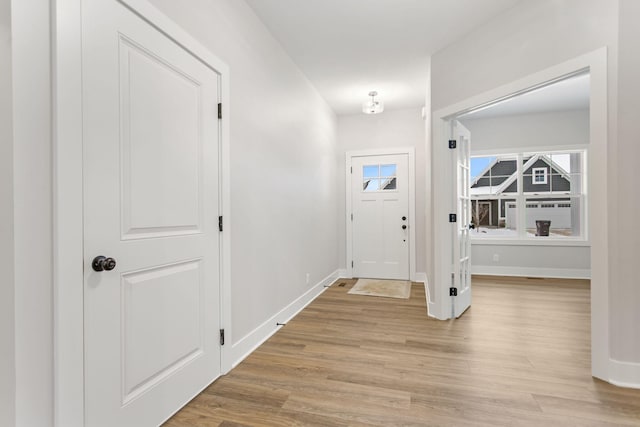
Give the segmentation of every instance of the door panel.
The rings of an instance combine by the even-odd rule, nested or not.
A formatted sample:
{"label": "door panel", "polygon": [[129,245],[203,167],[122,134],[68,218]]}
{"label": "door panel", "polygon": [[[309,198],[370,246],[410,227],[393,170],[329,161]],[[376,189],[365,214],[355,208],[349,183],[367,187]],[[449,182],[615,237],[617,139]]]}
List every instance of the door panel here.
{"label": "door panel", "polygon": [[[86,426],[151,426],[160,424],[220,375],[220,346],[218,340],[220,317],[218,202],[218,123],[217,112],[219,75],[144,20],[115,0],[85,0],[83,5],[83,93],[85,312],[85,392]],[[114,257],[117,263],[112,271],[93,271],[91,263],[96,255]]]}
{"label": "door panel", "polygon": [[452,224],[453,253],[452,258],[452,271],[453,285],[457,290],[457,296],[452,297],[452,310],[454,317],[459,317],[471,304],[471,254],[470,225],[472,221],[471,212],[470,183],[470,131],[457,121],[452,121],[452,139],[457,140],[457,148],[452,150],[452,164],[454,188],[453,201],[453,210],[456,214],[456,222]]}
{"label": "door panel", "polygon": [[121,365],[125,367],[123,380],[125,390],[124,403],[128,402],[164,379],[197,357],[202,355],[204,348],[204,327],[201,317],[204,286],[201,259],[182,263],[158,267],[122,275],[122,305],[120,309],[122,314],[123,334],[121,345],[123,349]]}
{"label": "door panel", "polygon": [[361,156],[352,157],[351,192],[353,216],[352,231],[353,276],[358,277],[405,280],[409,280],[409,194],[408,171],[408,154],[391,155]]}
{"label": "door panel", "polygon": [[150,52],[121,36],[120,41],[120,102],[122,133],[123,165],[123,235],[127,238],[155,237],[199,231],[201,218],[202,144],[199,133],[199,114],[201,91],[200,84],[162,59],[156,57]]}

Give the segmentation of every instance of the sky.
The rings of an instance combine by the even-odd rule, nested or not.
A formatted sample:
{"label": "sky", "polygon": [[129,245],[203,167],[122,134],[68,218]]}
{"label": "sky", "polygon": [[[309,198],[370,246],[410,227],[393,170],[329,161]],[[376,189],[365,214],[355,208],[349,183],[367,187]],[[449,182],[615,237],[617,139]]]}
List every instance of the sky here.
{"label": "sky", "polygon": [[471,157],[471,169],[470,173],[472,182],[493,160],[497,157]]}

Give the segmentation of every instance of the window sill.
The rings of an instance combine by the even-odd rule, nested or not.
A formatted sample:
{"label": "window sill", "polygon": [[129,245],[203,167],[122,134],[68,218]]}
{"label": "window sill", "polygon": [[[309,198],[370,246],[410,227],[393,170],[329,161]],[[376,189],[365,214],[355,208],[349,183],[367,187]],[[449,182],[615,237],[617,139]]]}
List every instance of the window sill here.
{"label": "window sill", "polygon": [[576,247],[590,247],[591,245],[588,240],[580,239],[564,239],[550,238],[552,239],[542,238],[519,239],[517,238],[510,239],[498,238],[475,238],[471,237],[471,245],[489,245],[512,246],[553,246]]}

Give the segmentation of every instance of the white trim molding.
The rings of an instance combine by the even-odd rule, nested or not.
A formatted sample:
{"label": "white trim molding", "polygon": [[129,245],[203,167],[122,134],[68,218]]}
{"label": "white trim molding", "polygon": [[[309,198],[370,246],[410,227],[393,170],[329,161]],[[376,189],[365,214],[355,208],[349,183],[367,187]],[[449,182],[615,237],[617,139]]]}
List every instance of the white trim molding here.
{"label": "white trim molding", "polygon": [[428,280],[427,277],[426,273],[422,272],[416,272],[414,282],[423,283],[426,285]]}
{"label": "white trim molding", "polygon": [[[607,95],[607,47],[596,50],[483,93],[466,99],[434,112],[432,118],[432,178],[432,201],[450,200],[453,189],[450,182],[444,178],[449,176],[449,162],[443,160],[448,158],[447,134],[449,121],[463,113],[521,94],[576,74],[588,71],[590,75],[590,131],[588,181],[590,203],[587,212],[588,235],[591,242],[591,332],[592,375],[608,381],[610,343],[609,336],[609,244],[608,227],[598,227],[594,224],[608,224],[607,181],[593,177],[607,177],[608,140],[607,123],[608,118]],[[450,206],[446,203],[437,203],[433,208],[432,230],[435,247],[433,253],[435,306],[433,312],[439,319],[449,319],[450,303],[449,294],[452,244],[447,221]]]}
{"label": "white trim molding", "polygon": [[555,247],[559,246],[566,247],[591,247],[591,242],[590,241],[578,238],[556,238],[550,237],[543,240],[535,237],[527,238],[506,238],[502,237],[498,238],[486,237],[480,237],[474,238],[473,235],[471,241],[473,245],[481,246],[486,245],[511,246],[538,246]]}
{"label": "white trim molding", "polygon": [[591,271],[588,269],[574,269],[552,268],[539,268],[512,266],[498,266],[472,265],[471,270],[472,275],[506,276],[515,277],[557,278],[570,279],[591,279]]}
{"label": "white trim molding", "polygon": [[282,324],[285,324],[292,319],[319,296],[332,284],[341,277],[340,270],[336,270],[288,305],[231,346],[231,368],[235,367],[280,329]]}
{"label": "white trim molding", "polygon": [[640,363],[636,363],[619,361],[614,359],[609,359],[609,382],[617,386],[631,388],[640,389]]}
{"label": "white trim molding", "polygon": [[352,221],[350,220],[352,211],[352,201],[351,197],[352,189],[352,178],[351,169],[353,157],[378,156],[387,155],[406,154],[408,157],[408,175],[409,183],[408,187],[409,211],[409,279],[414,281],[416,273],[416,225],[415,190],[416,186],[415,181],[415,147],[401,147],[399,148],[377,149],[350,151],[345,152],[345,210],[346,232],[346,277],[353,278],[353,268],[350,262],[353,260],[352,233]]}
{"label": "white trim molding", "polygon": [[84,424],[84,352],[83,247],[83,223],[82,126],[81,1],[66,1],[57,0],[52,11],[52,80],[53,102],[53,232],[54,276],[53,281],[54,297],[53,301],[54,381],[54,426],[80,426]]}
{"label": "white trim molding", "polygon": [[430,295],[428,280],[426,273],[422,272],[416,272],[414,282],[423,283],[425,291],[425,300],[427,311],[427,315],[434,318],[436,317],[432,314],[433,306],[434,308],[434,303]]}
{"label": "white trim molding", "polygon": [[[83,171],[82,144],[82,5],[85,0],[56,0],[52,7],[53,38],[52,42],[53,98],[54,122],[53,172],[54,286],[54,426],[80,426],[84,424],[84,393],[83,264],[82,175]],[[230,234],[230,183],[229,158],[230,146],[229,69],[227,65],[146,0],[110,0],[120,2],[217,72],[220,76],[220,97],[225,110],[220,127],[220,145],[221,185],[220,214],[225,217],[225,229],[220,242],[221,270],[221,325],[231,339],[232,334],[231,321]],[[221,373],[229,372],[233,359],[228,347],[221,347]]]}

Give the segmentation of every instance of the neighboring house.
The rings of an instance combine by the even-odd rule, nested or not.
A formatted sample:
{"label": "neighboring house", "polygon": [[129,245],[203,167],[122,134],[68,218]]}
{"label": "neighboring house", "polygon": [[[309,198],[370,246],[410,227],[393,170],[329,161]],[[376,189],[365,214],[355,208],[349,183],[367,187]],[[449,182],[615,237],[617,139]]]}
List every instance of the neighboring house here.
{"label": "neighboring house", "polygon": [[[471,182],[472,216],[474,225],[483,226],[515,228],[515,216],[510,214],[510,210],[515,208],[515,197],[518,193],[518,181],[517,158],[511,157],[497,157]],[[523,158],[523,195],[534,195],[547,194],[554,197],[544,198],[538,198],[534,201],[528,200],[526,205],[527,209],[544,209],[543,216],[554,219],[556,224],[563,228],[571,228],[571,200],[567,198],[559,198],[558,195],[569,195],[571,188],[571,178],[568,172],[548,156],[540,154]],[[527,227],[535,227],[535,219],[539,215],[527,215]]]}

